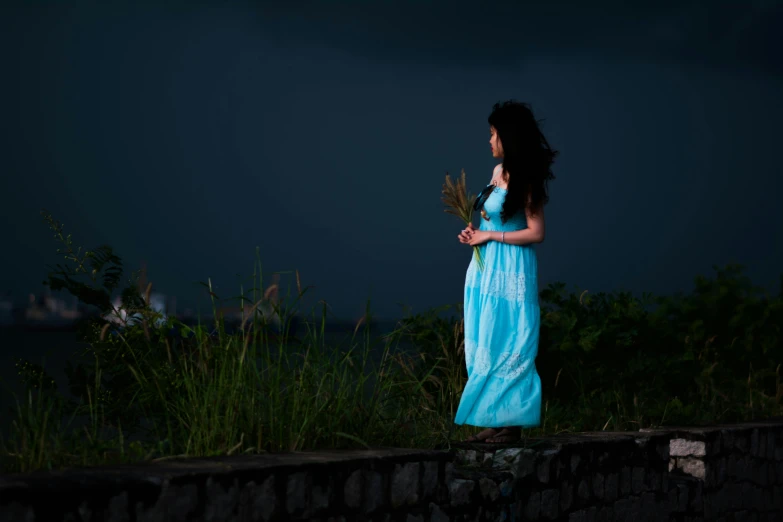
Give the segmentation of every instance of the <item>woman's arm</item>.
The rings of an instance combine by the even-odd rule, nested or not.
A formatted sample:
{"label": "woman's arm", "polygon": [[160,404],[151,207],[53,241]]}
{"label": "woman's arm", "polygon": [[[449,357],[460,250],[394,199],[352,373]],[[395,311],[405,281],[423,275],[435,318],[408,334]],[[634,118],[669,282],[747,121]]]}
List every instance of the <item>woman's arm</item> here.
{"label": "woman's arm", "polygon": [[502,237],[504,243],[518,245],[522,245],[543,242],[545,235],[545,228],[544,211],[542,206],[537,213],[533,214],[528,207],[525,211],[527,222],[527,228],[525,229],[502,233],[495,231],[489,232],[489,239],[500,242]]}
{"label": "woman's arm", "polygon": [[545,233],[543,208],[535,214],[526,209],[527,223],[528,227],[525,229],[507,232],[478,230],[472,229],[469,225],[468,229],[463,230],[458,237],[460,242],[474,246],[480,245],[492,240],[508,244],[523,245],[543,242]]}

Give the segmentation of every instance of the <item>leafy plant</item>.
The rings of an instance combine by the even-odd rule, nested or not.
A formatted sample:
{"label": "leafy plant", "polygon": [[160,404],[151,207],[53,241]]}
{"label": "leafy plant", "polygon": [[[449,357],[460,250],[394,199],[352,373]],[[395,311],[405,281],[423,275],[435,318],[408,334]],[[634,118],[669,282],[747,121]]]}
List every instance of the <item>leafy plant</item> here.
{"label": "leafy plant", "polygon": [[[203,284],[212,304],[214,324],[186,324],[150,309],[150,284],[142,293],[135,273],[122,289],[122,260],[107,245],[81,254],[61,225],[44,212],[68,265],[58,265],[47,280],[52,289],[65,290],[101,312],[82,329],[89,363],[67,367],[68,386],[77,401],[66,400],[44,367],[21,359],[16,364],[26,392],[10,415],[10,436],[0,440],[0,465],[7,472],[165,458],[175,455],[194,456],[370,446],[442,447],[477,430],[473,427],[454,427],[453,420],[466,380],[462,309],[446,318],[450,305],[403,317],[395,330],[380,338],[372,337],[370,304],[349,338],[337,342],[326,333],[327,303],[320,301],[321,314],[304,321],[305,333],[295,337],[290,325],[305,292],[296,271],[296,291],[280,303],[268,301],[275,283],[264,289],[259,253],[248,292],[240,287],[241,323],[230,330],[218,310],[219,300],[209,279]],[[553,283],[541,291],[541,332],[536,367],[543,384],[542,426],[527,431],[530,436],[590,430],[636,430],[642,427],[739,421],[781,414],[783,394],[779,368],[783,359],[783,295],[771,296],[752,285],[737,265],[716,269],[716,278],[697,277],[693,293],[663,297],[619,291],[593,294],[577,288],[569,293],[563,283]],[[116,293],[122,297],[119,307],[112,304]]]}

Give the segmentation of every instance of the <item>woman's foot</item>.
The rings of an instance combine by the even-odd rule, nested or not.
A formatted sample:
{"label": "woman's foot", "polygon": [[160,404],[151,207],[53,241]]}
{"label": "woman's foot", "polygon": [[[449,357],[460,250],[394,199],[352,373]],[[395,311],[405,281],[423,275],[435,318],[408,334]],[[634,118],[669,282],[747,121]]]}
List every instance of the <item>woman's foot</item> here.
{"label": "woman's foot", "polygon": [[503,428],[495,434],[484,440],[484,442],[491,443],[511,443],[519,441],[521,437],[521,428],[517,427],[511,427],[507,428]]}
{"label": "woman's foot", "polygon": [[471,443],[480,442],[484,442],[485,440],[498,434],[501,430],[497,428],[488,428],[475,435],[468,437],[464,442]]}

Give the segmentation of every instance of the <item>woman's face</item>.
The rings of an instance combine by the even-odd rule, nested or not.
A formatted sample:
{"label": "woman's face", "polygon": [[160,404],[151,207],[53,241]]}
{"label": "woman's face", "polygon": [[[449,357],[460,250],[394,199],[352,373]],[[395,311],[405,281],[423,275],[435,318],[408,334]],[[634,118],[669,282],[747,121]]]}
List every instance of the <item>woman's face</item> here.
{"label": "woman's face", "polygon": [[490,132],[491,136],[490,139],[490,143],[492,154],[494,158],[503,158],[503,151],[502,144],[500,140],[494,127],[490,126]]}

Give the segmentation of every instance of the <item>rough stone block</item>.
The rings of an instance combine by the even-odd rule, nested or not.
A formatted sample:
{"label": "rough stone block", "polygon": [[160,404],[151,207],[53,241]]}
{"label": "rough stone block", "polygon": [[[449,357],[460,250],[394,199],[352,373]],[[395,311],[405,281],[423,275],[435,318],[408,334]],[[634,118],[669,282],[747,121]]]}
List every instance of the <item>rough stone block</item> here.
{"label": "rough stone block", "polygon": [[718,513],[722,510],[720,503],[721,494],[717,492],[706,492],[703,497],[702,510],[706,520],[710,520],[716,517]]}
{"label": "rough stone block", "polygon": [[447,483],[451,481],[453,477],[455,466],[453,462],[447,462],[444,466],[444,474],[445,482]]}
{"label": "rough stone block", "polygon": [[662,491],[661,482],[661,473],[660,473],[654,469],[648,469],[645,478],[645,489],[651,491]]}
{"label": "rough stone block", "polygon": [[595,473],[592,478],[592,486],[593,494],[597,499],[602,500],[604,497],[604,478],[603,474],[599,473]]}
{"label": "rough stone block", "polygon": [[510,480],[503,481],[499,486],[500,493],[502,497],[509,497],[513,495],[514,489],[514,483],[512,479],[508,479]]}
{"label": "rough stone block", "polygon": [[677,484],[676,491],[677,489],[677,498],[676,511],[681,512],[685,512],[688,510],[689,492],[688,487],[684,484]]}
{"label": "rough stone block", "polygon": [[485,516],[484,520],[487,522],[506,522],[514,520],[515,515],[511,505],[507,504],[502,504],[489,507],[485,510]]}
{"label": "rough stone block", "polygon": [[750,508],[756,511],[760,511],[764,503],[764,490],[760,487],[753,485],[752,488],[752,502]]}
{"label": "rough stone block", "polygon": [[718,496],[712,495],[712,500],[711,509],[705,508],[704,514],[705,518],[713,518],[729,512],[730,510],[728,506],[728,499],[723,496]]}
{"label": "rough stone block", "polygon": [[502,471],[508,470],[517,475],[526,476],[532,472],[535,456],[534,451],[521,448],[506,448],[495,452],[493,456],[492,468]]}
{"label": "rough stone block", "polygon": [[92,518],[93,513],[92,510],[86,501],[83,501],[79,506],[77,511],[81,520],[90,521]]}
{"label": "rough stone block", "polygon": [[768,512],[773,510],[773,506],[772,491],[769,489],[763,489],[762,492],[762,500],[760,508],[757,506],[758,510],[764,512]]}
{"label": "rough stone block", "polygon": [[324,477],[322,480],[312,484],[310,488],[310,496],[306,513],[308,517],[324,511],[332,504],[332,490],[331,479]]}
{"label": "rough stone block", "polygon": [[542,452],[541,452],[539,461],[537,467],[537,479],[543,484],[549,483],[550,479],[555,480],[557,479],[557,472],[553,473],[553,461],[558,455],[558,450],[547,450]]}
{"label": "rough stone block", "polygon": [[656,445],[656,452],[661,460],[665,461],[669,460],[670,456],[670,448],[668,442],[661,442]]}
{"label": "rough stone block", "polygon": [[540,515],[541,503],[541,495],[539,491],[535,491],[530,493],[524,509],[525,515],[528,519],[533,520],[537,519]]}
{"label": "rough stone block", "polygon": [[496,483],[492,480],[486,477],[479,478],[479,487],[483,498],[492,502],[496,501],[500,497],[500,492],[498,487]]}
{"label": "rough stone block", "polygon": [[471,480],[459,479],[454,479],[449,485],[449,492],[451,505],[456,507],[468,505],[471,501],[471,497],[476,486],[475,482]]}
{"label": "rough stone block", "polygon": [[760,485],[765,487],[772,484],[769,480],[769,463],[765,461],[760,461],[755,468],[754,473],[754,482]]}
{"label": "rough stone block", "polygon": [[605,462],[609,459],[610,455],[608,451],[603,451],[598,457],[597,463],[599,467],[602,467],[604,463]]}
{"label": "rough stone block", "polygon": [[438,505],[434,503],[429,503],[430,518],[430,522],[449,522],[450,520],[447,514],[443,512],[443,510]]}
{"label": "rough stone block", "polygon": [[596,514],[595,518],[595,522],[614,522],[614,514],[612,509],[608,506],[604,505],[599,508]]}
{"label": "rough stone block", "polygon": [[690,499],[689,506],[692,511],[698,511],[702,510],[703,504],[703,489],[700,484],[695,487],[689,490],[689,495]]}
{"label": "rough stone block", "polygon": [[775,457],[775,436],[773,431],[769,430],[767,434],[766,453],[766,458],[769,460],[773,460]]}
{"label": "rough stone block", "polygon": [[727,464],[727,459],[724,457],[712,462],[715,469],[715,483],[714,485],[718,486],[725,483],[728,479]]}
{"label": "rough stone block", "polygon": [[366,513],[372,513],[385,505],[385,489],[383,486],[383,477],[379,472],[372,470],[368,470],[363,474],[364,480],[362,510]]}
{"label": "rough stone block", "polygon": [[737,464],[738,466],[737,472],[740,479],[746,481],[753,480],[753,465],[752,458],[748,454],[739,459]]}
{"label": "rough stone block", "polygon": [[632,472],[631,485],[631,489],[634,494],[638,494],[641,493],[644,487],[644,480],[645,472],[644,468],[640,467],[633,467]]}
{"label": "rough stone block", "polygon": [[729,480],[736,479],[737,477],[737,468],[738,456],[735,454],[731,454],[726,457],[727,467],[727,475]]}
{"label": "rough stone block", "polygon": [[656,500],[654,492],[643,492],[641,498],[641,509],[643,513],[653,513],[656,509]]}
{"label": "rough stone block", "polygon": [[[105,519],[114,522],[130,522],[130,514],[128,496],[128,492],[122,492],[122,493],[111,498],[105,512]],[[32,522],[33,519],[31,515],[30,522]]]}
{"label": "rough stone block", "polygon": [[419,461],[396,465],[392,475],[391,484],[391,506],[396,509],[405,505],[412,505],[418,502],[419,498]]}
{"label": "rough stone block", "polygon": [[707,449],[706,447],[707,454],[714,457],[721,453],[721,439],[719,431],[718,433],[713,433],[709,436],[709,440],[707,442]]}
{"label": "rough stone block", "polygon": [[736,468],[736,472],[738,480],[744,481],[748,480],[752,477],[750,456],[743,455],[737,459]]}
{"label": "rough stone block", "polygon": [[584,501],[590,498],[590,489],[589,484],[586,478],[584,478],[579,481],[577,488],[577,494],[580,499]]}
{"label": "rough stone block", "polygon": [[669,455],[675,457],[688,457],[692,456],[697,457],[704,457],[706,454],[706,449],[705,442],[701,441],[691,441],[684,439],[672,439],[669,444]]}
{"label": "rough stone block", "polygon": [[726,493],[720,497],[724,500],[723,507],[735,510],[742,508],[743,502],[743,487],[742,483],[733,483],[722,489]]}
{"label": "rough stone block", "polygon": [[677,487],[672,487],[668,492],[668,496],[667,500],[669,509],[672,513],[677,513],[684,511],[679,508],[678,500],[678,496],[679,488]]}
{"label": "rough stone block", "polygon": [[548,489],[541,492],[541,507],[540,516],[546,519],[554,520],[559,514],[559,489]]}
{"label": "rough stone block", "polygon": [[575,475],[581,461],[581,458],[579,454],[575,453],[571,455],[570,464],[571,472],[573,476],[574,473]]}
{"label": "rough stone block", "polygon": [[26,506],[17,502],[12,502],[9,504],[0,506],[0,513],[4,516],[3,520],[10,522],[34,522],[34,514],[32,506]]}
{"label": "rough stone block", "polygon": [[749,438],[747,434],[741,432],[735,433],[734,442],[734,447],[743,454],[748,453],[750,444],[749,443]]}
{"label": "rough stone block", "polygon": [[622,522],[627,520],[631,520],[630,515],[630,511],[631,503],[629,499],[620,499],[615,501],[613,505],[614,519],[618,522]]}
{"label": "rough stone block", "polygon": [[422,493],[424,501],[431,498],[436,494],[438,483],[438,475],[439,467],[438,462],[424,462],[423,466]]}
{"label": "rough stone block", "polygon": [[630,494],[632,488],[631,477],[632,475],[631,468],[625,465],[620,472],[620,496],[624,497]]}
{"label": "rough stone block", "polygon": [[360,509],[362,502],[363,476],[362,470],[354,470],[348,477],[345,482],[343,490],[343,497],[345,506],[351,509]]}
{"label": "rough stone block", "polygon": [[609,473],[606,477],[604,485],[604,497],[607,501],[611,502],[615,501],[618,497],[618,473]]}
{"label": "rough stone block", "polygon": [[286,506],[288,514],[290,515],[307,509],[308,485],[308,474],[305,472],[298,472],[289,475],[286,488]]}
{"label": "rough stone block", "polygon": [[167,482],[163,484],[161,493],[157,500],[153,505],[146,507],[140,502],[136,502],[135,512],[137,522],[163,520],[168,517],[168,513],[175,513],[182,520],[186,520],[191,514],[196,512],[199,502],[198,487],[194,484],[185,484],[180,486],[172,485]]}
{"label": "rough stone block", "polygon": [[750,483],[744,482],[742,485],[742,508],[748,508],[752,507],[752,500],[753,487]]}
{"label": "rough stone block", "polygon": [[632,496],[627,499],[630,504],[628,510],[628,515],[626,520],[634,521],[638,520],[640,517],[641,497],[637,496]]}
{"label": "rough stone block", "polygon": [[560,486],[560,512],[566,512],[570,509],[573,502],[574,492],[574,486],[570,480],[562,480]]}
{"label": "rough stone block", "polygon": [[683,458],[678,458],[677,463],[678,468],[685,473],[699,479],[704,480],[705,476],[705,464],[703,460],[691,457],[681,457]]}
{"label": "rough stone block", "polygon": [[462,452],[462,460],[465,464],[472,465],[476,463],[477,456],[477,452],[474,450],[467,450]]}
{"label": "rough stone block", "polygon": [[264,521],[269,520],[278,507],[278,501],[275,489],[275,476],[268,476],[260,485],[252,481],[245,484],[241,491],[239,499],[239,520],[244,521]]}
{"label": "rough stone block", "polygon": [[734,446],[734,441],[733,430],[729,429],[724,429],[720,431],[721,446],[724,451],[730,451]]}

